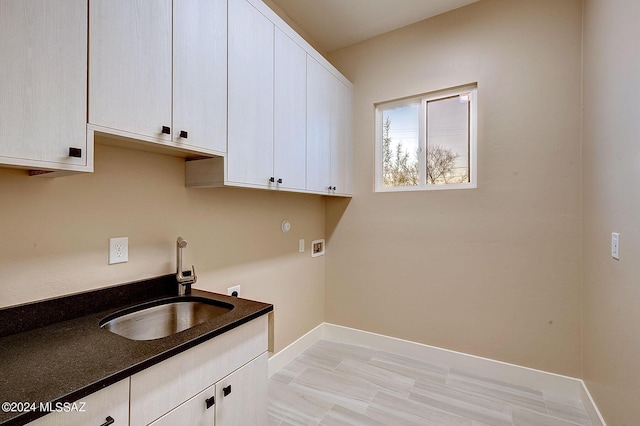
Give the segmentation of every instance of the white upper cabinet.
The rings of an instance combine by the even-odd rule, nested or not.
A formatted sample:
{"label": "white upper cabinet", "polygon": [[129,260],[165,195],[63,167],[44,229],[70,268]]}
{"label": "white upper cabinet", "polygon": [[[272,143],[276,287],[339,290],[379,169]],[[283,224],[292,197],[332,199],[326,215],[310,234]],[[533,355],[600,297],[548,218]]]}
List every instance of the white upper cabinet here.
{"label": "white upper cabinet", "polygon": [[333,76],[312,57],[308,56],[307,61],[307,190],[322,193],[330,193],[329,187],[332,186],[331,177],[331,103],[333,88]]}
{"label": "white upper cabinet", "polygon": [[78,171],[93,171],[93,149],[87,143],[86,121],[87,71],[87,0],[0,0],[0,56],[2,60],[0,71],[0,165],[47,170]]}
{"label": "white upper cabinet", "polygon": [[227,166],[225,183],[243,185],[268,186],[273,173],[274,85],[274,24],[250,4],[243,0],[234,0],[229,2],[228,26],[228,129]]}
{"label": "white upper cabinet", "polygon": [[275,39],[275,85],[274,148],[273,169],[276,182],[280,188],[304,191],[306,186],[306,53],[303,49],[280,30],[276,28]]}
{"label": "white upper cabinet", "polygon": [[89,90],[89,123],[98,131],[196,152],[219,154],[224,151],[226,128],[226,0],[182,0],[172,5],[172,0],[90,0]]}
{"label": "white upper cabinet", "polygon": [[265,16],[249,2],[238,0],[229,5],[229,89],[228,108],[229,118],[226,179],[224,184],[254,187],[305,191],[305,184],[306,52],[279,29]]}
{"label": "white upper cabinet", "polygon": [[229,2],[228,17],[228,132],[226,157],[188,161],[186,167],[186,185],[190,187],[209,187],[232,186],[349,196],[351,191],[351,84],[317,52],[260,0],[235,0]]}
{"label": "white upper cabinet", "polygon": [[335,195],[352,195],[352,99],[351,88],[347,86],[342,82],[333,77],[331,109],[331,193]]}
{"label": "white upper cabinet", "polygon": [[89,123],[116,130],[122,130],[137,135],[149,136],[170,141],[171,135],[162,133],[163,126],[171,128],[172,102],[171,98],[172,88],[172,17],[171,0],[90,0],[89,93]]}
{"label": "white upper cabinet", "polygon": [[330,195],[351,195],[352,190],[351,177],[351,122],[352,118],[351,107],[351,88],[341,81],[315,59],[307,57],[307,191]]}
{"label": "white upper cabinet", "polygon": [[173,20],[173,113],[172,140],[178,146],[192,146],[194,150],[202,149],[208,152],[222,152],[226,151],[227,99],[227,0],[180,0],[174,1]]}
{"label": "white upper cabinet", "polygon": [[93,143],[95,134],[110,136],[128,143],[141,142],[153,150],[170,151],[186,157],[214,157],[187,163],[187,185],[197,187],[227,185],[348,196],[351,192],[351,84],[317,52],[260,0],[0,0],[0,57],[5,58],[0,73],[0,165],[58,172],[50,175],[93,170]]}

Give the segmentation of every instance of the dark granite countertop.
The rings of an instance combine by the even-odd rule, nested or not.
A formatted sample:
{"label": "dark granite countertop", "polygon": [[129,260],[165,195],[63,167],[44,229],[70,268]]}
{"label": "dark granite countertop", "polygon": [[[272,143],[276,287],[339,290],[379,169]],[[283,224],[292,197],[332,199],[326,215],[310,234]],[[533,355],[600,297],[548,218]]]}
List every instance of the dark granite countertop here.
{"label": "dark granite countertop", "polygon": [[[177,295],[177,285],[173,274],[161,277],[29,304],[0,309],[0,402],[17,402],[42,403],[73,402],[238,326],[272,311],[273,305],[193,289],[191,295],[222,301],[235,305],[231,311],[212,320],[167,337],[144,341],[134,341],[100,328],[99,324],[102,319],[116,311],[142,302]],[[22,425],[45,414],[39,412],[16,413],[0,411],[0,425]]]}

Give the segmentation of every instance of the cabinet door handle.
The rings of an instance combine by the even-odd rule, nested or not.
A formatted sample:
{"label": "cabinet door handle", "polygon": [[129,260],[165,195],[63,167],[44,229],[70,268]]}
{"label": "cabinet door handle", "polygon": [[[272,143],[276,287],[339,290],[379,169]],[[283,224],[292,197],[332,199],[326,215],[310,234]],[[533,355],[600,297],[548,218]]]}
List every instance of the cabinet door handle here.
{"label": "cabinet door handle", "polygon": [[334,191],[336,190],[336,187],[334,186],[329,186],[328,189]]}
{"label": "cabinet door handle", "polygon": [[180,137],[182,138],[186,138],[184,139],[188,138],[188,132],[183,130],[180,131]]}
{"label": "cabinet door handle", "polygon": [[171,131],[170,127],[166,126],[162,126],[162,133],[165,134],[170,134],[171,132]]}
{"label": "cabinet door handle", "polygon": [[278,184],[282,184],[283,183],[283,179],[281,178],[280,177],[277,181]]}
{"label": "cabinet door handle", "polygon": [[270,177],[269,180],[269,182],[273,183],[275,182],[275,178],[274,177]]}
{"label": "cabinet door handle", "polygon": [[105,419],[106,421],[102,424],[99,426],[108,426],[114,423],[116,421],[111,416],[107,416]]}
{"label": "cabinet door handle", "polygon": [[80,158],[82,157],[82,150],[81,148],[77,148],[69,147],[68,155],[69,157]]}
{"label": "cabinet door handle", "polygon": [[214,405],[215,403],[215,396],[213,396],[205,400],[206,404],[206,408],[208,409]]}
{"label": "cabinet door handle", "polygon": [[229,385],[223,388],[223,394],[225,397],[229,395],[231,392],[231,385]]}

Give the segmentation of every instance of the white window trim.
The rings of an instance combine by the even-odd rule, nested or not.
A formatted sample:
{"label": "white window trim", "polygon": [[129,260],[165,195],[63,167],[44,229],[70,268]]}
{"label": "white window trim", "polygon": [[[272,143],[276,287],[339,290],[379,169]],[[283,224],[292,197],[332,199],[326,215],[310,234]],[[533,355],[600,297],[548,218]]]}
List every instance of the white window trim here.
{"label": "white window trim", "polygon": [[[375,165],[374,169],[375,175],[375,192],[396,192],[471,189],[477,188],[477,85],[475,83],[398,100],[375,104]],[[412,105],[419,105],[419,147],[422,152],[426,149],[426,108],[427,102],[457,95],[463,93],[471,93],[469,125],[470,129],[469,152],[469,169],[470,182],[455,184],[426,184],[423,180],[426,176],[424,168],[426,162],[420,162],[420,184],[416,186],[385,187],[382,183],[382,165],[383,109],[390,109],[396,107]]]}

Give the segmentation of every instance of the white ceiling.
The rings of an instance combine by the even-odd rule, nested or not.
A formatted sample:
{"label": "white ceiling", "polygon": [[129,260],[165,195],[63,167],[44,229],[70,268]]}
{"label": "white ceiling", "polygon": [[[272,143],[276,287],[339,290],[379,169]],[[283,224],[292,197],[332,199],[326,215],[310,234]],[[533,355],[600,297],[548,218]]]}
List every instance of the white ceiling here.
{"label": "white ceiling", "polygon": [[402,27],[457,8],[473,3],[479,0],[270,0],[285,13],[316,42],[317,47],[327,52],[335,50]]}

